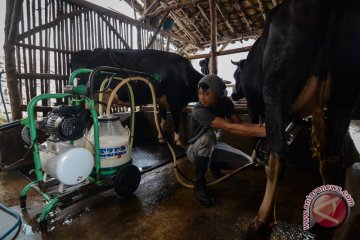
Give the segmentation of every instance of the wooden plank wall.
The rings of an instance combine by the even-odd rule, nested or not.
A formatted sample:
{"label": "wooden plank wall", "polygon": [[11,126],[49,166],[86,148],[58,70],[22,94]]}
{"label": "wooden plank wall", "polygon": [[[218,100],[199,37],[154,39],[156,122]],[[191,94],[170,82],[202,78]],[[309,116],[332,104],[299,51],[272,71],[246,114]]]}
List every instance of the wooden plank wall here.
{"label": "wooden plank wall", "polygon": [[[25,106],[34,96],[45,93],[49,93],[62,92],[65,85],[71,72],[70,65],[70,54],[75,51],[98,48],[103,48],[124,49],[128,48],[135,49],[144,49],[147,45],[152,36],[153,32],[139,27],[136,27],[113,16],[111,17],[100,14],[95,9],[87,8],[69,2],[64,0],[24,0],[21,20],[19,26],[19,32],[16,44],[16,55],[18,83],[23,104],[22,109],[25,110]],[[165,37],[159,35],[151,48],[156,49],[165,50],[166,44]],[[49,106],[50,102],[44,100],[41,106]],[[137,41],[137,36],[141,36],[141,40]],[[58,98],[57,103],[62,101]],[[139,35],[137,31],[141,31]]]}

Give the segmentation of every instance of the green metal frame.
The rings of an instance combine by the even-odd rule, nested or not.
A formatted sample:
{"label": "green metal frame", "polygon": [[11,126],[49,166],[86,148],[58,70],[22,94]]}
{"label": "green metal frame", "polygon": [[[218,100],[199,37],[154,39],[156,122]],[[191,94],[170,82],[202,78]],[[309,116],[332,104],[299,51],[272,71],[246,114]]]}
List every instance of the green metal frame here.
{"label": "green metal frame", "polygon": [[[73,89],[74,94],[68,93],[42,94],[35,97],[29,102],[27,109],[28,117],[21,120],[21,124],[29,128],[30,132],[31,144],[33,147],[33,151],[35,167],[36,180],[29,183],[21,192],[20,199],[26,199],[27,194],[30,189],[39,186],[39,190],[36,190],[48,203],[43,210],[40,217],[40,222],[45,222],[48,215],[55,206],[59,199],[60,194],[58,194],[54,197],[52,197],[45,192],[43,188],[43,179],[44,175],[42,169],[39,151],[39,147],[38,136],[36,128],[36,118],[34,109],[37,103],[38,102],[45,99],[55,99],[67,97],[74,98],[70,101],[74,105],[84,102],[89,106],[94,126],[94,142],[95,164],[95,168],[96,180],[90,177],[89,178],[89,182],[94,183],[98,185],[102,184],[100,168],[101,170],[100,154],[99,150],[100,146],[99,139],[99,133],[97,113],[96,113],[94,100],[92,100],[86,96],[86,86],[80,85]],[[72,73],[69,80],[69,84],[73,86],[74,79],[79,75],[85,73],[90,73],[92,69],[78,69]]]}
{"label": "green metal frame", "polygon": [[[38,137],[36,127],[36,122],[35,107],[37,103],[42,100],[51,98],[56,99],[67,97],[69,97],[71,105],[78,105],[83,102],[89,107],[94,126],[94,144],[95,166],[95,170],[87,179],[90,184],[94,184],[101,187],[105,182],[104,177],[114,176],[118,169],[128,164],[131,164],[131,160],[130,162],[120,166],[111,168],[101,168],[100,153],[99,131],[98,118],[95,107],[95,103],[93,99],[86,96],[87,94],[87,88],[83,85],[74,86],[74,79],[78,77],[81,74],[87,74],[92,73],[93,69],[76,69],[71,75],[69,79],[69,85],[72,86],[71,93],[66,93],[44,94],[34,97],[29,103],[27,109],[28,117],[21,120],[21,124],[29,128],[30,132],[31,144],[33,151],[35,167],[36,180],[31,182],[25,186],[20,195],[20,201],[24,201],[21,205],[25,206],[26,197],[29,190],[33,189],[40,194],[47,203],[40,215],[40,225],[46,225],[47,218],[49,214],[59,201],[62,194],[58,193],[53,196],[49,195],[45,190],[43,181],[44,175],[41,164]],[[133,92],[131,86],[127,82],[131,96],[132,119],[131,134],[131,146],[132,142],[134,123],[134,101]],[[157,81],[160,79],[160,74],[150,74],[148,75]]]}

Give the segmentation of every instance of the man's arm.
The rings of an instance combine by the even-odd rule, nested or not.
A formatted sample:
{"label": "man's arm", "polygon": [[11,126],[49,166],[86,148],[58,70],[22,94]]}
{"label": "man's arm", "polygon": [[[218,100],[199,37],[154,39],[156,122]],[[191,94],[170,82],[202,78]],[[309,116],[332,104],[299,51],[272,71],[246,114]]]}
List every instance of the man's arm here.
{"label": "man's arm", "polygon": [[260,126],[259,124],[241,123],[231,123],[224,119],[219,117],[217,117],[212,121],[210,126],[213,128],[218,128],[237,135],[244,136],[261,137],[265,137],[266,135],[266,131],[264,126]]}
{"label": "man's arm", "polygon": [[242,121],[239,115],[237,114],[233,114],[235,115],[231,115],[230,118],[229,117],[231,123],[242,123]]}

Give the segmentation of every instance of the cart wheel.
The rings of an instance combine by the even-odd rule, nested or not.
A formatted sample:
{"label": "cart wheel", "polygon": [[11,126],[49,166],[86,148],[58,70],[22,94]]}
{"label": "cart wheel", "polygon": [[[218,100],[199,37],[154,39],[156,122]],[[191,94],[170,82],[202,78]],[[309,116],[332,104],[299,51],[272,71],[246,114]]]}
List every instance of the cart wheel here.
{"label": "cart wheel", "polygon": [[21,209],[25,209],[26,207],[26,195],[24,196],[20,196],[20,207]]}
{"label": "cart wheel", "polygon": [[141,174],[139,170],[136,166],[132,165],[127,165],[120,169],[117,174],[114,181],[114,189],[117,194],[119,197],[123,197],[130,196],[138,187],[140,183],[141,178]]}
{"label": "cart wheel", "polygon": [[43,233],[47,233],[48,231],[48,220],[46,219],[41,221],[40,222],[40,231]]}

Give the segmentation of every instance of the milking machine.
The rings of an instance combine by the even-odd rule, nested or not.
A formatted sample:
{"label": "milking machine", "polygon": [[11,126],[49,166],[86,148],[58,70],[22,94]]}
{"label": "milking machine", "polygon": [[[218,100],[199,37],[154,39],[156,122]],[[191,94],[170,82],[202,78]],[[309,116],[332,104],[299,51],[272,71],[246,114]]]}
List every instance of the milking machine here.
{"label": "milking machine", "polygon": [[[65,207],[88,196],[95,194],[113,187],[118,196],[127,196],[132,194],[139,186],[141,174],[138,168],[132,164],[131,154],[134,132],[134,96],[129,81],[143,81],[149,86],[152,96],[155,122],[157,130],[161,132],[156,112],[156,102],[154,89],[148,78],[159,80],[159,75],[126,70],[110,67],[99,67],[93,70],[89,69],[79,69],[74,71],[69,78],[69,85],[65,87],[64,93],[44,94],[37,96],[30,101],[27,109],[28,117],[20,121],[25,127],[22,133],[24,140],[33,151],[34,158],[36,179],[28,184],[22,191],[20,195],[20,202],[21,208],[26,208],[26,197],[29,190],[33,189],[42,196],[46,204],[40,216],[41,231],[47,231],[47,220],[50,212],[56,207]],[[131,129],[121,124],[119,116],[110,113],[112,103],[118,90],[124,85],[128,86],[131,103]],[[111,93],[104,115],[101,106],[99,117],[96,111],[94,97],[95,91],[93,86],[94,78],[100,74],[106,76],[100,88],[100,102],[102,98],[102,94],[108,87],[112,81],[120,81]],[[220,151],[231,152],[245,159],[246,164],[232,171],[221,178],[207,184],[212,185],[225,179],[244,169],[257,165],[262,161],[261,152],[259,146],[252,157],[225,146],[222,150],[217,150],[219,155],[224,155]],[[54,107],[45,117],[37,118],[34,110],[39,101],[49,99],[63,99],[68,98],[68,104],[64,104]],[[176,179],[184,186],[193,188],[193,181],[180,171],[177,165],[176,156],[170,142],[165,141],[172,155]],[[82,84],[74,85],[74,80],[83,74],[90,74],[88,82],[86,86]],[[44,142],[40,142],[38,131],[45,131],[49,136]],[[92,121],[92,127],[88,130],[88,121]]]}
{"label": "milking machine", "polygon": [[[96,74],[114,75],[129,78],[125,79],[119,78],[121,86],[131,80],[140,79],[149,83],[148,77],[158,79],[158,76],[144,73],[106,67],[100,67],[94,70],[86,69],[80,69],[73,72],[69,80],[69,85],[65,87],[64,93],[44,94],[37,96],[30,101],[27,109],[28,117],[20,121],[25,127],[22,134],[25,141],[33,151],[35,167],[36,180],[28,184],[22,191],[20,195],[20,202],[21,208],[26,208],[26,197],[29,190],[33,189],[42,196],[46,204],[40,216],[40,224],[42,232],[47,230],[47,219],[50,212],[56,207],[64,207],[88,196],[113,187],[118,196],[127,196],[132,194],[137,188],[140,182],[141,174],[138,168],[132,164],[131,152],[134,123],[132,120],[131,130],[121,124],[119,117],[110,113],[110,106],[106,114],[98,116],[95,107],[93,83]],[[49,99],[63,99],[67,98],[69,103],[54,107],[47,115],[41,118],[37,118],[34,110],[37,103],[42,100]],[[73,80],[82,74],[90,74],[87,86],[79,84],[75,86]],[[38,131],[45,131],[49,136],[44,142],[40,142]],[[87,127],[90,119],[93,124],[88,132]],[[134,102],[131,98],[132,108],[134,107]]]}

